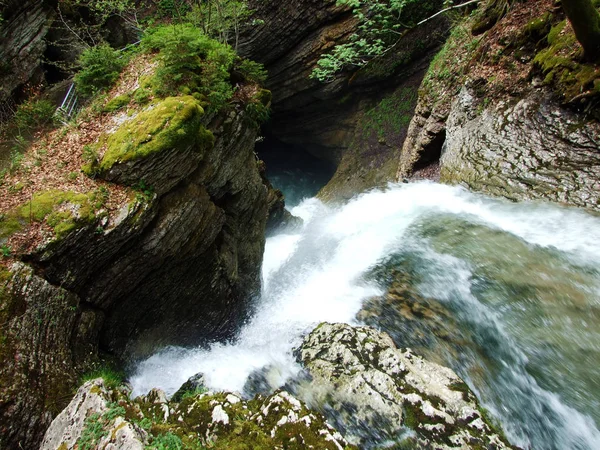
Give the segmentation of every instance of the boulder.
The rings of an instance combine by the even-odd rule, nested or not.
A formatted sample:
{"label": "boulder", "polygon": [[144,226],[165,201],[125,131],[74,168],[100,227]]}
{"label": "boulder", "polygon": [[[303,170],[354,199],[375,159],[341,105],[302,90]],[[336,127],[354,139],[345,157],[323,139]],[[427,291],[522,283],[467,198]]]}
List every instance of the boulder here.
{"label": "boulder", "polygon": [[397,442],[409,438],[422,447],[439,449],[492,448],[498,449],[511,448],[501,435],[497,433],[481,414],[476,398],[463,381],[450,369],[427,361],[416,355],[410,349],[398,350],[388,335],[367,327],[353,327],[349,325],[323,323],[308,335],[297,352],[300,361],[313,378],[311,388],[312,392],[319,392],[329,412],[337,416],[336,424],[350,442],[368,448],[383,441]]}

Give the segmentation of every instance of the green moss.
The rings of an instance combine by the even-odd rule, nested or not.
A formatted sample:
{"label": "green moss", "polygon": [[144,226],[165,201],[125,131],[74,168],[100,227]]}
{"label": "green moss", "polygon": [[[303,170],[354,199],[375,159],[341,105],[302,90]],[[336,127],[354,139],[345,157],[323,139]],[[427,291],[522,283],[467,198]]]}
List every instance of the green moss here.
{"label": "green moss", "polygon": [[534,63],[543,76],[545,84],[550,86],[568,103],[581,94],[586,94],[587,99],[597,96],[599,92],[597,87],[600,80],[600,68],[596,65],[585,63],[581,60],[582,51],[572,30],[567,28],[566,19],[553,26],[547,35],[547,46],[537,53],[534,59]]}
{"label": "green moss", "polygon": [[[454,90],[445,94],[452,94],[457,92],[461,85],[464,77],[468,68],[468,62],[475,51],[478,48],[481,38],[473,37],[466,21],[455,26],[446,42],[442,48],[433,59],[423,80],[420,95],[429,95],[433,100],[437,99],[441,92],[446,92],[446,87],[450,87]],[[452,95],[444,95],[448,98],[452,98]]]}
{"label": "green moss", "polygon": [[141,159],[164,150],[176,148],[183,149],[195,144],[198,151],[202,151],[214,143],[212,134],[201,125],[201,121],[204,111],[196,99],[191,96],[170,97],[154,105],[123,125],[114,133],[103,137],[98,145],[106,148],[103,158],[97,165],[91,165],[82,169],[89,175],[98,172],[107,171],[116,163]]}
{"label": "green moss", "polygon": [[60,239],[75,229],[93,222],[96,218],[94,207],[95,193],[83,194],[69,191],[49,190],[34,195],[30,202],[20,206],[0,218],[0,239],[4,239],[21,230],[30,222],[46,222],[53,230],[56,238]]}
{"label": "green moss", "polygon": [[413,111],[417,100],[417,93],[416,89],[408,88],[403,88],[396,91],[391,95],[383,99],[380,103],[370,110],[366,112],[365,117],[362,121],[361,126],[365,137],[374,134],[380,139],[384,139],[388,133],[396,133],[403,128],[407,127],[411,120]]}
{"label": "green moss", "polygon": [[256,93],[255,99],[263,105],[263,106],[268,107],[270,104],[272,100],[272,95],[271,91],[264,89],[260,89],[257,94]]}
{"label": "green moss", "polygon": [[107,113],[111,113],[116,111],[128,105],[130,101],[130,94],[124,94],[116,97],[111,100],[104,106],[103,111]]}

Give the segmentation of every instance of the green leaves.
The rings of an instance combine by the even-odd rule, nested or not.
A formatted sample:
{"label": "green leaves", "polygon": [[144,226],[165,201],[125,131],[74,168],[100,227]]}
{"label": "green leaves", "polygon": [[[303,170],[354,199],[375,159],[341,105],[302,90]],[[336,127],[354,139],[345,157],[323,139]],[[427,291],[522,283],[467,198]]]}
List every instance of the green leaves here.
{"label": "green leaves", "polygon": [[353,67],[362,67],[371,59],[382,54],[395,43],[401,34],[398,30],[407,27],[402,22],[402,12],[408,4],[416,4],[418,0],[338,0],[336,4],[348,6],[353,9],[353,13],[358,21],[357,32],[352,35],[348,43],[337,45],[330,54],[325,55],[318,61],[317,66],[311,74],[311,78],[324,82],[329,82],[333,80],[335,75],[345,69]]}
{"label": "green leaves", "polygon": [[111,87],[118,78],[121,71],[127,63],[127,59],[119,52],[111,48],[108,44],[106,43],[87,49],[81,54],[79,60],[82,69],[75,75],[74,79],[77,91],[81,95],[85,97],[90,97],[102,90]]}

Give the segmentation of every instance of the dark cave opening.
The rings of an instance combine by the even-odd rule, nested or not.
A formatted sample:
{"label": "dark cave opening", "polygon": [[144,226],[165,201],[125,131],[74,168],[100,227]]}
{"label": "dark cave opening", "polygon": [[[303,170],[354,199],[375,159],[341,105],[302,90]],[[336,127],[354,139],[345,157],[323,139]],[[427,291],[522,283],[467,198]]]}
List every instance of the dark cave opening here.
{"label": "dark cave opening", "polygon": [[257,143],[256,151],[260,159],[266,163],[266,175],[274,187],[282,191],[285,197],[285,202],[288,209],[297,205],[304,199],[314,197],[319,191],[332,177],[335,172],[336,168],[332,163],[318,158],[313,155],[306,149],[299,146],[287,144],[267,133],[262,141]]}
{"label": "dark cave opening", "polygon": [[429,145],[426,146],[421,153],[419,159],[415,164],[413,170],[415,172],[424,169],[433,164],[438,163],[441,157],[443,146],[445,142],[446,138],[446,132],[447,131],[443,130],[436,135]]}
{"label": "dark cave opening", "polygon": [[444,129],[437,134],[428,145],[423,148],[416,163],[414,165],[409,178],[415,180],[426,179],[435,181],[439,181],[440,175],[440,160],[446,139],[446,130]]}

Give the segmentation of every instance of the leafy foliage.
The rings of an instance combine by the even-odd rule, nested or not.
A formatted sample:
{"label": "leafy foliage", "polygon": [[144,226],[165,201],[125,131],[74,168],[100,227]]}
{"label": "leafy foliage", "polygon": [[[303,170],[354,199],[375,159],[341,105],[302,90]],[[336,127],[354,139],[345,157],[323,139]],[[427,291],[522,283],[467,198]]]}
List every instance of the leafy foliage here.
{"label": "leafy foliage", "polygon": [[249,8],[246,1],[242,0],[209,0],[205,1],[195,1],[185,20],[202,29],[203,33],[226,44],[230,44],[237,48],[237,42],[239,38],[240,26],[245,21],[251,16],[252,12]]}
{"label": "leafy foliage", "polygon": [[246,80],[254,82],[260,84],[265,84],[267,77],[267,72],[262,64],[255,62],[251,60],[244,59],[235,67],[243,76]]}
{"label": "leafy foliage", "polygon": [[176,435],[170,432],[168,433],[159,435],[154,437],[151,444],[146,448],[154,450],[183,450],[183,443],[181,439]]}
{"label": "leafy foliage", "polygon": [[74,80],[78,93],[86,97],[89,97],[103,90],[112,86],[118,78],[127,61],[123,54],[111,48],[108,44],[105,43],[100,45],[86,49],[81,55],[79,61],[81,69],[75,76]]}
{"label": "leafy foliage", "polygon": [[21,132],[38,129],[52,122],[55,111],[55,106],[48,100],[33,98],[19,105],[14,117],[14,123]]}
{"label": "leafy foliage", "polygon": [[[324,82],[332,81],[334,75],[347,67],[362,67],[372,58],[382,54],[394,44],[402,34],[402,30],[412,25],[411,21],[420,18],[434,7],[435,2],[419,2],[415,0],[337,0],[337,4],[350,7],[358,22],[357,31],[352,35],[347,43],[336,45],[331,53],[323,56],[318,62],[316,67],[311,74],[311,78]],[[412,9],[419,5],[418,13]]]}
{"label": "leafy foliage", "polygon": [[175,25],[161,26],[147,32],[142,42],[142,47],[148,51],[159,51],[160,66],[157,71],[154,86],[156,94],[161,96],[174,95],[178,93],[190,94],[197,93],[202,95],[210,104],[209,109],[217,110],[224,106],[234,93],[230,81],[230,73],[235,57],[235,53],[232,48],[206,36],[197,28],[190,24]]}

